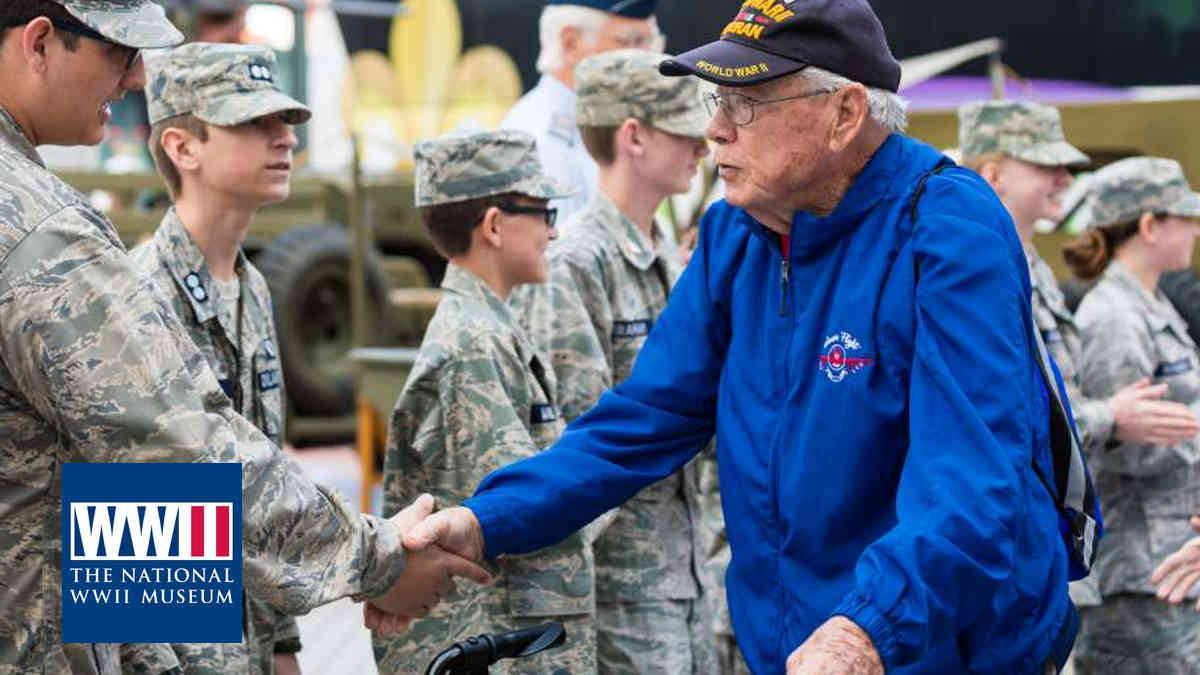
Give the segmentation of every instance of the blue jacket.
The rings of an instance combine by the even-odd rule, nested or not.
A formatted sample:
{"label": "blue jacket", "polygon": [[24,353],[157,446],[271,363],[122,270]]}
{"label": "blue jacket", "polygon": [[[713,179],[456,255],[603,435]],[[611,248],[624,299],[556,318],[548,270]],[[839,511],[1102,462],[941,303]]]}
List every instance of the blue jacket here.
{"label": "blue jacket", "polygon": [[685,463],[716,433],[723,503],[733,555],[726,581],[738,642],[755,673],[783,673],[789,653],[832,615],[845,615],[867,630],[890,673],[1040,673],[1048,656],[1069,649],[1077,622],[1067,594],[1067,562],[1053,503],[1030,467],[1033,455],[1049,462],[1048,400],[1032,358],[1031,292],[1026,263],[1010,217],[988,186],[972,172],[954,167],[928,179],[915,227],[907,210],[918,178],[945,158],[917,141],[893,134],[875,154],[830,217],[797,214],[792,226],[790,260],[782,260],[778,239],[740,209],[718,202],[701,222],[701,242],[627,380],[603,396],[550,450],[490,474],[467,503],[482,524],[488,557],[546,547]]}

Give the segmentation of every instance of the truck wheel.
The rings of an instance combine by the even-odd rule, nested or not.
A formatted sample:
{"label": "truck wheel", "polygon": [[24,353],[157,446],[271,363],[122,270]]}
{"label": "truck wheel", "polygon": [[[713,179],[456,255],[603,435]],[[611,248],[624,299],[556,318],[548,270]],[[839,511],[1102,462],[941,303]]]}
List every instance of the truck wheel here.
{"label": "truck wheel", "polygon": [[1193,340],[1200,344],[1200,279],[1192,268],[1166,274],[1161,277],[1159,286],[1175,308],[1187,323],[1190,334]]}
{"label": "truck wheel", "polygon": [[[309,415],[332,416],[347,414],[354,408],[354,370],[348,356],[352,343],[350,264],[354,241],[345,227],[333,224],[313,224],[289,230],[269,243],[256,258],[255,263],[266,279],[272,296],[286,389],[297,413]],[[367,288],[370,307],[369,335],[378,334],[387,297],[386,278],[377,255],[373,253],[367,259]]]}

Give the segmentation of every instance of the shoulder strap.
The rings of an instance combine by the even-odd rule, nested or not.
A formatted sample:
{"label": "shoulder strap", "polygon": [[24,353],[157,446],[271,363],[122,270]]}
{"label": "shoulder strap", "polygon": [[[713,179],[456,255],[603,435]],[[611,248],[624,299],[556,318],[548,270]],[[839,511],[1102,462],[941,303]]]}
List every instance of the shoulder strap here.
{"label": "shoulder strap", "polygon": [[[1096,495],[1076,432],[1060,394],[1047,351],[1039,331],[1035,327],[1033,331],[1033,357],[1048,393],[1051,421],[1050,428],[1054,481],[1049,480],[1034,461],[1032,467],[1039,480],[1052,498],[1065,525],[1063,535],[1068,544],[1068,549],[1079,576],[1086,575],[1095,559],[1098,530]],[[908,208],[913,228],[917,223],[919,199],[923,196],[928,179],[955,165],[950,160],[944,160],[921,176],[916,183]]]}

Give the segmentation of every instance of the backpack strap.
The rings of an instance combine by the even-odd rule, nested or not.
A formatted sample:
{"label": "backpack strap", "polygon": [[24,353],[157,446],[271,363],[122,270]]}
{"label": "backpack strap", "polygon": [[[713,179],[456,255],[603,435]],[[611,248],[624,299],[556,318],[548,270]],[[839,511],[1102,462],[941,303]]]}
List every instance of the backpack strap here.
{"label": "backpack strap", "polygon": [[[1053,483],[1043,472],[1036,462],[1032,462],[1032,467],[1039,480],[1050,495],[1059,514],[1062,533],[1078,577],[1085,576],[1095,561],[1098,530],[1098,506],[1093,485],[1076,431],[1060,393],[1049,356],[1039,331],[1033,330],[1032,355],[1047,391],[1050,411],[1050,436],[1053,461]],[[945,159],[917,179],[908,210],[914,229],[918,218],[918,203],[925,191],[928,179],[955,165],[952,161]]]}

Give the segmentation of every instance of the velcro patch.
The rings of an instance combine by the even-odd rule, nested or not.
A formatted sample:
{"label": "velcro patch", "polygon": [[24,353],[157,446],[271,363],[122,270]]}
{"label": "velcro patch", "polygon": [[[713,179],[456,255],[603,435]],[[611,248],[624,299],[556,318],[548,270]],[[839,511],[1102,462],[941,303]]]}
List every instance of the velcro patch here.
{"label": "velcro patch", "polygon": [[539,424],[552,422],[558,419],[559,415],[557,408],[549,404],[535,404],[531,406],[531,413],[530,418],[531,424]]}
{"label": "velcro patch", "polygon": [[1191,371],[1194,366],[1188,357],[1180,360],[1172,362],[1159,364],[1154,373],[1154,377],[1169,377]]}
{"label": "velcro patch", "polygon": [[617,338],[625,338],[646,336],[650,331],[652,323],[650,320],[639,320],[635,321],[617,321],[613,323],[612,337]]}
{"label": "velcro patch", "polygon": [[259,372],[257,375],[259,391],[266,391],[276,389],[280,386],[279,370],[275,369],[269,369]]}

